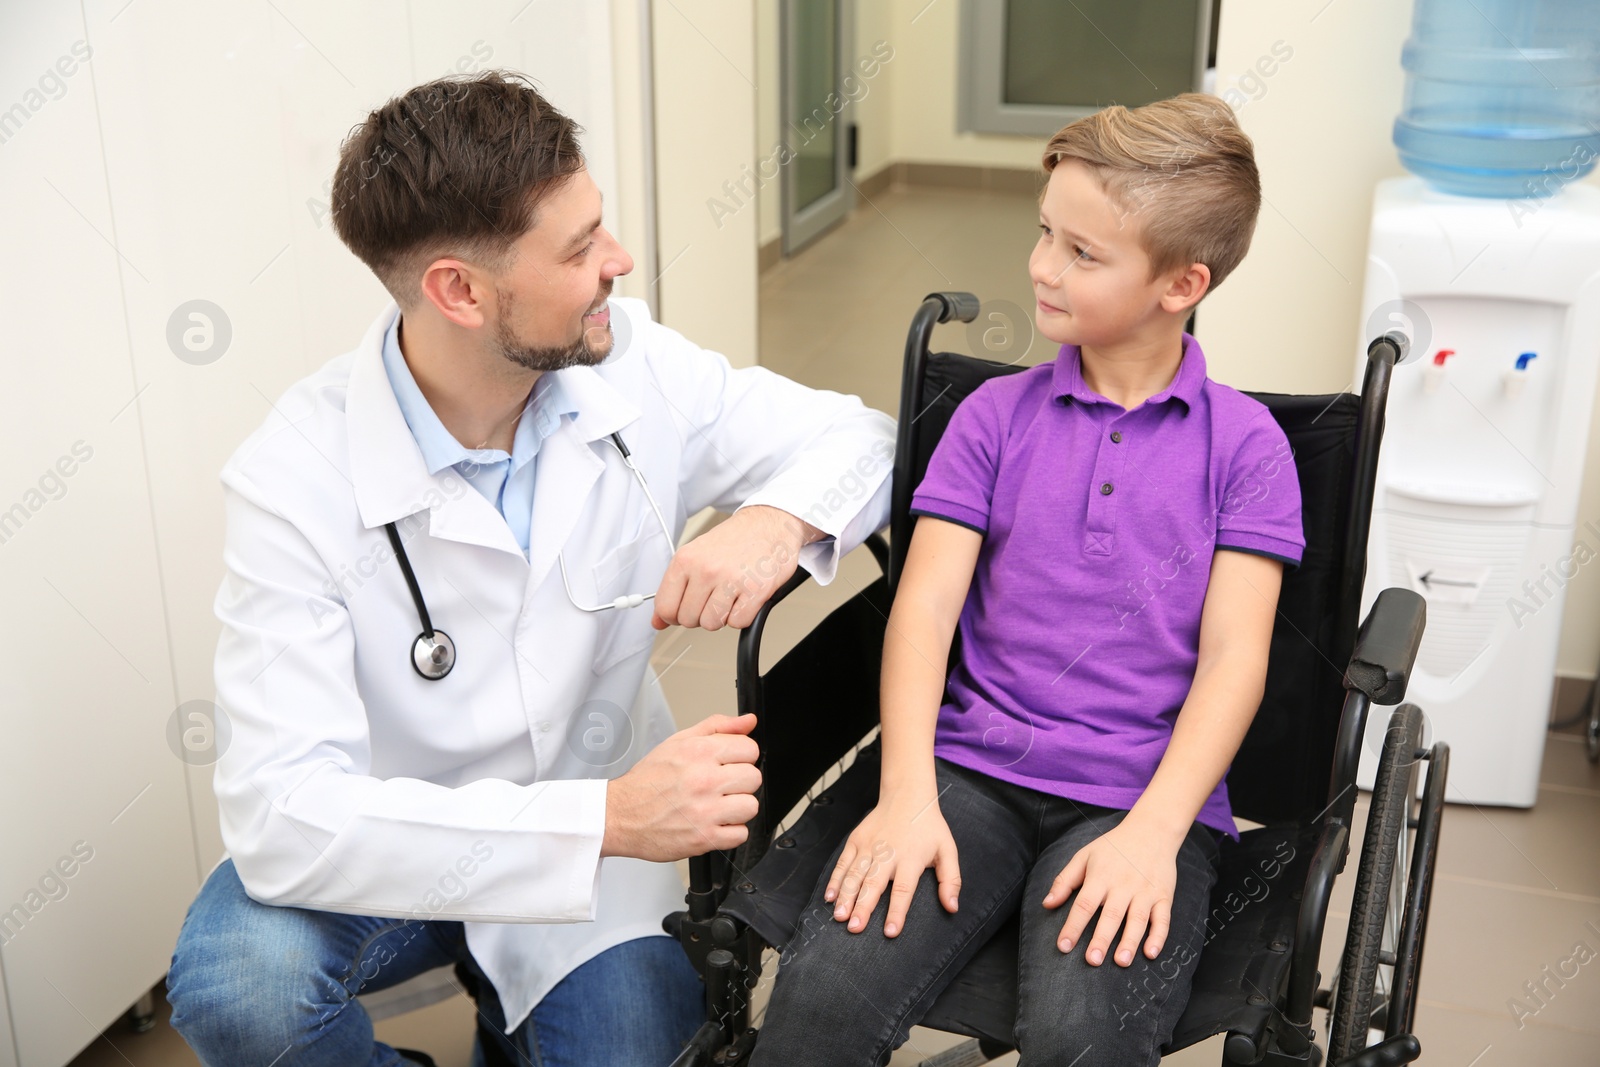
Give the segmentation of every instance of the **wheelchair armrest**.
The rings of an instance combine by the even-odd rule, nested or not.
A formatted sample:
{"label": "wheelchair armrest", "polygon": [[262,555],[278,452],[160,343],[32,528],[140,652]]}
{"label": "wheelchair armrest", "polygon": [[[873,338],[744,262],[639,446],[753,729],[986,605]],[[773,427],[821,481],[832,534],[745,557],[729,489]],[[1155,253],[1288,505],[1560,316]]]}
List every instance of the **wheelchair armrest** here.
{"label": "wheelchair armrest", "polygon": [[[760,645],[766,621],[771,610],[811,578],[803,569],[798,569],[758,610],[750,625],[740,634],[736,656],[737,709],[739,714],[760,713]],[[889,545],[880,532],[874,532],[863,542],[869,549],[882,570],[887,574],[890,552]]]}
{"label": "wheelchair armrest", "polygon": [[1378,705],[1397,705],[1403,700],[1411,671],[1423,635],[1426,618],[1426,601],[1410,589],[1391,587],[1380,592],[1361,627],[1344,680],[1345,687],[1359,689]]}

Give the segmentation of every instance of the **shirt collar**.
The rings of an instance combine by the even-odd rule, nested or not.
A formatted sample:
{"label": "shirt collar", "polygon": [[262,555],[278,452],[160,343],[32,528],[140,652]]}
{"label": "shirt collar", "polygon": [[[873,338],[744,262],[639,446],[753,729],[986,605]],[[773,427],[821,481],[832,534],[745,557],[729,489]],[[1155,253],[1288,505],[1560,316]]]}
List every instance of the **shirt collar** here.
{"label": "shirt collar", "polygon": [[501,449],[470,449],[461,444],[444,426],[421,391],[400,350],[397,338],[403,316],[397,315],[386,331],[382,347],[383,364],[402,414],[418,445],[429,473],[436,474],[465,460],[484,465],[511,459],[511,470],[518,469],[535,455],[541,441],[558,426],[563,415],[576,415],[576,408],[570,401],[557,374],[543,373],[530,395],[514,434],[512,451],[509,455]]}
{"label": "shirt collar", "polygon": [[[1206,365],[1200,346],[1193,336],[1185,332],[1182,336],[1183,352],[1178,370],[1167,387],[1148,398],[1145,403],[1154,405],[1175,397],[1182,402],[1186,411],[1193,408],[1206,378]],[[1076,345],[1066,344],[1061,346],[1052,374],[1053,387],[1058,397],[1071,397],[1082,403],[1111,403],[1108,399],[1091,390],[1082,379],[1080,348]]]}

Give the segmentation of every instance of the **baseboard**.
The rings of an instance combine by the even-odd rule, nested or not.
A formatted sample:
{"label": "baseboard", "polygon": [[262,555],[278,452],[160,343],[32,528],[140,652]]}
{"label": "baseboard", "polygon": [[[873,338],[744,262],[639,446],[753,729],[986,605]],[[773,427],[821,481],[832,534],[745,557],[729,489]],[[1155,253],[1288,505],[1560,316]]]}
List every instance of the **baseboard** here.
{"label": "baseboard", "polygon": [[781,235],[758,246],[758,272],[764,273],[780,262],[783,257],[783,241]]}
{"label": "baseboard", "polygon": [[859,197],[868,200],[889,189],[894,185],[897,168],[901,165],[892,163],[886,165],[869,175],[856,178],[853,183]]}
{"label": "baseboard", "polygon": [[1047,179],[1042,168],[993,167],[977,165],[902,161],[891,165],[894,172],[894,184],[898,186],[960,188],[987,191],[1038,194]]}
{"label": "baseboard", "polygon": [[1549,718],[1549,722],[1563,722],[1574,719],[1584,713],[1596,685],[1596,679],[1576,676],[1556,675],[1555,684]]}

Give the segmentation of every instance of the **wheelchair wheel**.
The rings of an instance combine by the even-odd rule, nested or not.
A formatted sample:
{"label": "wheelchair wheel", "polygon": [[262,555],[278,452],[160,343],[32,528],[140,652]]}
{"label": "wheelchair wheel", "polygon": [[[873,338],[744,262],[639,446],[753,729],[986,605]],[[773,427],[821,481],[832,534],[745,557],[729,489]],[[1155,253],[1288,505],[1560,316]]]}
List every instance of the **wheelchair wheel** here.
{"label": "wheelchair wheel", "polygon": [[1422,736],[1422,711],[1414,705],[1404,704],[1391,715],[1375,777],[1354,891],[1349,928],[1332,999],[1328,1063],[1337,1063],[1366,1048],[1375,1015],[1386,1010],[1401,922],[1404,912],[1408,847]]}

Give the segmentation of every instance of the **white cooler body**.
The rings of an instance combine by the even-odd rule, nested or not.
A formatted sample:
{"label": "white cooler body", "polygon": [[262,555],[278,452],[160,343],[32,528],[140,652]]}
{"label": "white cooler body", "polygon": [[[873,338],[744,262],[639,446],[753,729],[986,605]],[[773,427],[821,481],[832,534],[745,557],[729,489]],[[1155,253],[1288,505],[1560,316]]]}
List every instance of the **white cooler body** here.
{"label": "white cooler body", "polygon": [[[1362,613],[1386,586],[1410,587],[1427,599],[1427,627],[1406,698],[1424,709],[1429,740],[1446,739],[1452,750],[1448,800],[1531,807],[1535,799],[1551,698],[1566,585],[1586,566],[1600,571],[1600,523],[1577,524],[1577,510],[1600,357],[1600,189],[1576,184],[1541,202],[1458,197],[1435,192],[1414,176],[1380,182],[1375,194],[1356,379],[1364,372],[1366,343],[1396,327],[1412,337],[1412,355],[1393,375],[1376,484]],[[1373,708],[1360,769],[1360,785],[1369,789],[1390,708]]]}

